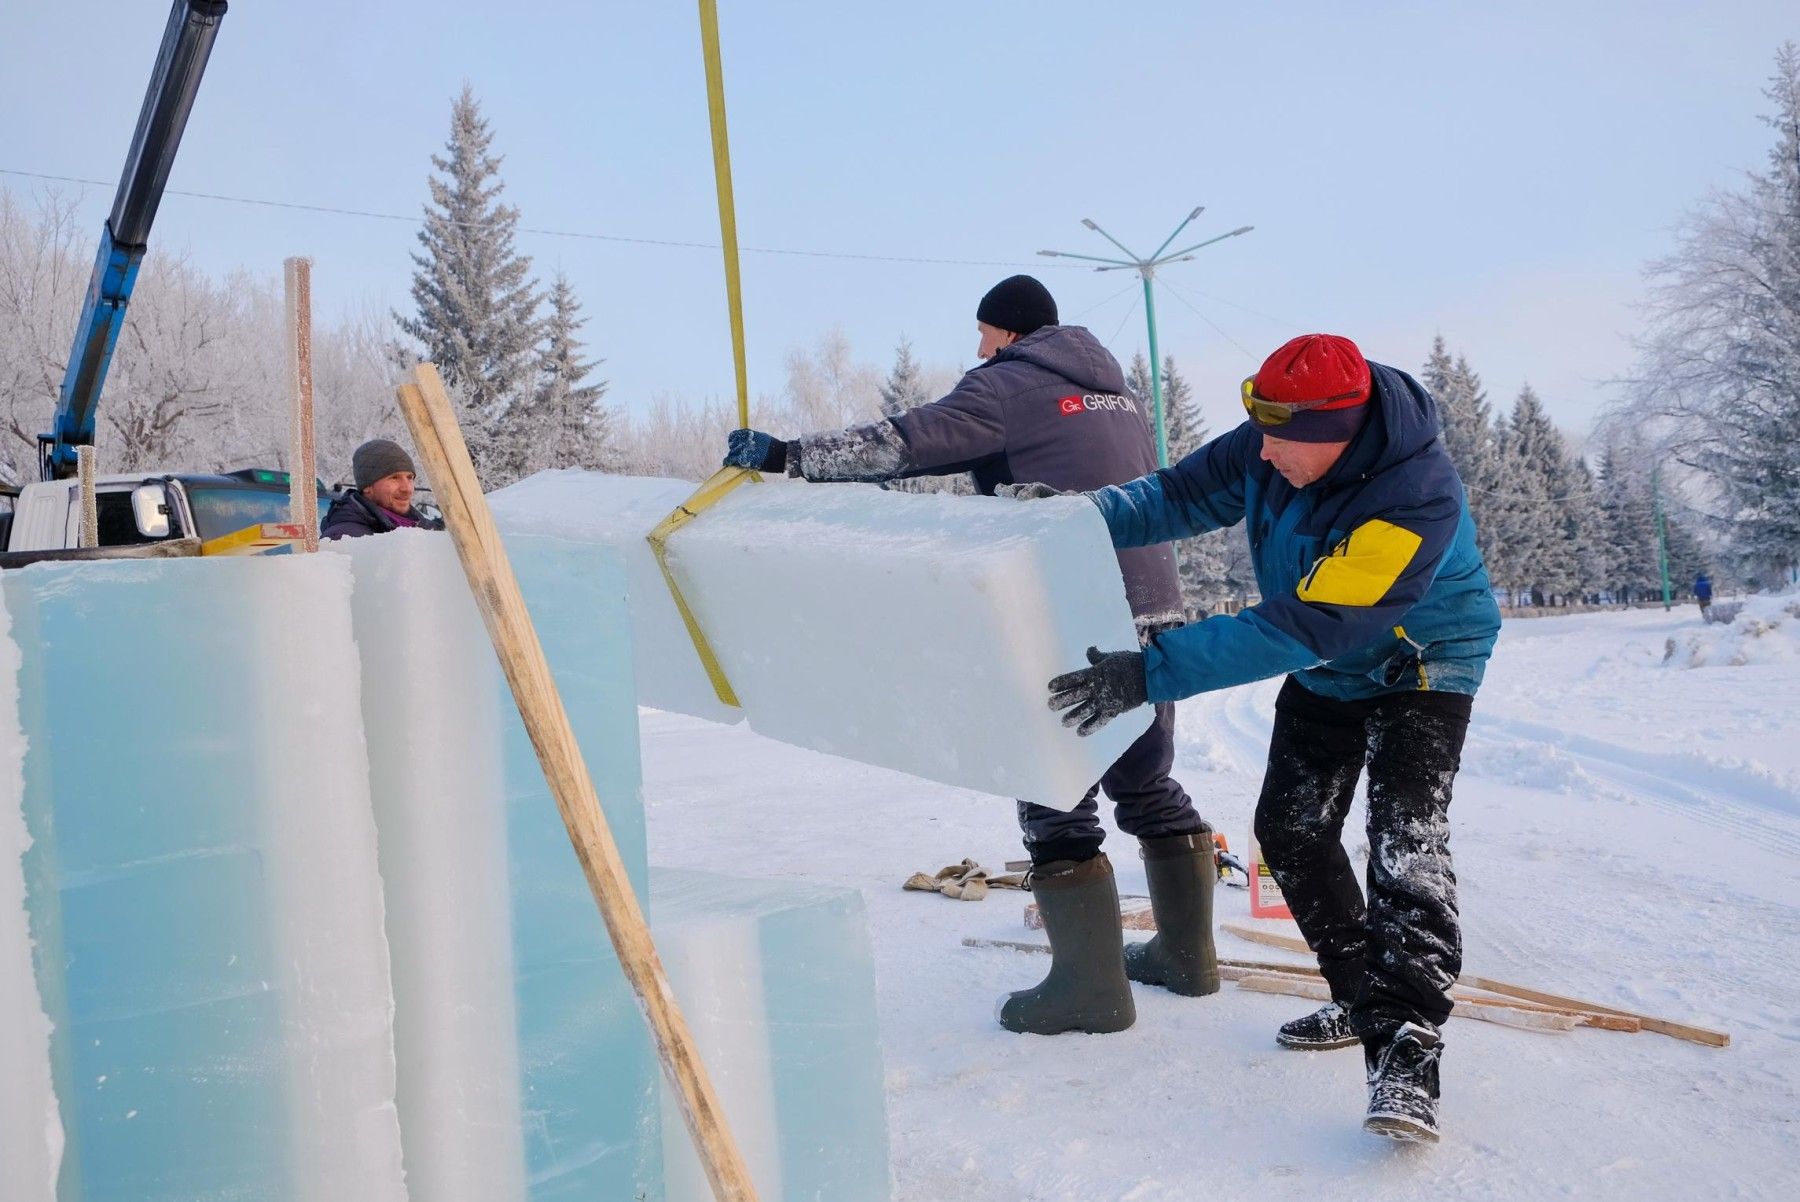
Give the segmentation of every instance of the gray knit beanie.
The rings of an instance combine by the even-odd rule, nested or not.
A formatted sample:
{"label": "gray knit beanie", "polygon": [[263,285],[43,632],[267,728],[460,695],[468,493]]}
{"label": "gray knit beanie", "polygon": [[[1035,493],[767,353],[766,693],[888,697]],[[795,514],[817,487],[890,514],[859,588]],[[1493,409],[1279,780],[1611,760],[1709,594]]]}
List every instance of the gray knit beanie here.
{"label": "gray knit beanie", "polygon": [[353,476],[355,487],[362,489],[390,475],[400,472],[416,472],[415,465],[406,451],[395,442],[385,439],[374,439],[359,446],[353,454]]}

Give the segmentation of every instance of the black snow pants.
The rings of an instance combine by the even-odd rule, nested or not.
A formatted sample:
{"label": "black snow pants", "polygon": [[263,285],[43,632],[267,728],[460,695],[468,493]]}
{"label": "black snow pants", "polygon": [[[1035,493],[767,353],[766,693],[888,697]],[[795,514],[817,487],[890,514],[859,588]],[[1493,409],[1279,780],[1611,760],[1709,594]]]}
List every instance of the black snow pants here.
{"label": "black snow pants", "polygon": [[1154,724],[1127,749],[1072,811],[1064,812],[1022,801],[1018,802],[1018,813],[1026,848],[1035,865],[1062,860],[1085,861],[1099,854],[1105,834],[1098,817],[1097,794],[1102,788],[1115,805],[1115,818],[1121,831],[1143,839],[1197,833],[1208,829],[1183,787],[1169,776],[1174,763],[1174,704],[1157,704]]}
{"label": "black snow pants", "polygon": [[[1365,1043],[1379,1043],[1406,1021],[1438,1029],[1452,1012],[1449,991],[1461,971],[1461,942],[1447,812],[1474,698],[1455,693],[1414,691],[1361,700],[1332,700],[1312,693],[1289,677],[1278,696],[1267,771],[1255,815],[1255,831],[1267,863],[1338,1002]],[[1340,836],[1364,764],[1368,769],[1368,894],[1366,906]]]}

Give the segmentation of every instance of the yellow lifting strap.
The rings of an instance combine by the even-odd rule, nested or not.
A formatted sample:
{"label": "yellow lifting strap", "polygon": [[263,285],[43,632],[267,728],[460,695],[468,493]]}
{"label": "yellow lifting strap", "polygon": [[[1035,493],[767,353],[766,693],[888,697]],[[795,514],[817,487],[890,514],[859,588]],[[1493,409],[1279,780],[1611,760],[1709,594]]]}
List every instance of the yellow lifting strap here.
{"label": "yellow lifting strap", "polygon": [[711,507],[743,482],[761,479],[758,473],[744,468],[728,467],[721,469],[706,481],[691,497],[657,525],[648,538],[662,573],[692,642],[717,696],[725,704],[735,707],[742,706],[718,659],[679,587],[667,560],[667,540],[673,533]]}
{"label": "yellow lifting strap", "polygon": [[[699,7],[709,111],[736,380],[738,425],[749,426],[747,372],[738,249],[716,4],[714,0],[699,0]],[[658,524],[648,537],[664,579],[717,696],[725,705],[742,706],[711,646],[680,589],[667,561],[667,538],[747,480],[761,480],[757,472],[729,466],[716,472],[685,502]]]}

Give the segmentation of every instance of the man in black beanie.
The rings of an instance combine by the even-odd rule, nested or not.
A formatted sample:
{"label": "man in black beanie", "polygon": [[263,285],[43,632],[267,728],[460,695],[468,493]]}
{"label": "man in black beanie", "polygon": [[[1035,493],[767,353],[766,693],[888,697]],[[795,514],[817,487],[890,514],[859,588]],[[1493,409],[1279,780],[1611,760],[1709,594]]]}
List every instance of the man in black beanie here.
{"label": "man in black beanie", "polygon": [[[1002,998],[997,1018],[1010,1031],[1045,1034],[1123,1030],[1136,1018],[1128,978],[1195,997],[1219,988],[1211,925],[1212,891],[1217,879],[1212,834],[1182,787],[1169,776],[1173,761],[1173,706],[1160,705],[1154,723],[1069,813],[1019,802],[1019,817],[1032,863],[1032,886],[1054,952],[1050,974],[1039,986]],[[980,359],[947,396],[878,422],[781,440],[754,429],[731,432],[725,464],[821,481],[878,481],[969,472],[983,495],[1026,481],[1063,491],[1089,491],[1153,472],[1158,465],[1149,425],[1116,360],[1084,327],[1058,325],[1055,301],[1034,277],[1016,275],[1000,282],[983,297],[976,311]],[[1141,841],[1159,934],[1125,954],[1113,871],[1102,847],[1095,795],[1102,787],[1115,804],[1118,826]],[[1116,553],[1141,638],[1181,623],[1184,615],[1173,553],[1167,545]]]}
{"label": "man in black beanie", "polygon": [[352,464],[355,487],[345,490],[333,503],[322,522],[320,537],[333,539],[378,534],[405,527],[441,530],[443,522],[431,519],[412,505],[417,476],[412,459],[402,447],[388,439],[374,439],[359,446],[353,454]]}

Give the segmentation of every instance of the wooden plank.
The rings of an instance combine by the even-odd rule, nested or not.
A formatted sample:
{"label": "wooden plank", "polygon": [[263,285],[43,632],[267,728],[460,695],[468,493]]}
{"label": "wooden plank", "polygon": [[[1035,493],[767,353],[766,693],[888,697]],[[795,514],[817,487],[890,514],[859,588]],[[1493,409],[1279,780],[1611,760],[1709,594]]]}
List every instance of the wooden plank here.
{"label": "wooden plank", "polygon": [[[1575,1025],[1631,1033],[1641,1029],[1636,1019],[1623,1016],[1570,1010],[1517,999],[1475,997],[1465,990],[1452,990],[1452,997],[1459,1011],[1467,1005],[1475,1005],[1561,1014],[1575,1018]],[[1216,961],[1222,979],[1234,981],[1248,975],[1276,975],[1307,980],[1323,980],[1315,967],[1219,957]],[[1022,941],[997,940],[969,937],[962,940],[963,946],[979,948],[998,948],[1046,954],[1051,950],[1047,944]]]}
{"label": "wooden plank", "polygon": [[[1505,997],[1585,1014],[1629,1020],[1637,1024],[1637,1028],[1708,1046],[1723,1048],[1730,1044],[1729,1034],[1548,992],[1516,985],[1465,972],[1457,982],[1465,988],[1484,991]],[[1220,929],[1252,943],[1311,954],[1303,940],[1225,922]],[[1596,1022],[1591,1025],[1617,1030],[1630,1030],[1632,1027]]]}
{"label": "wooden plank", "polygon": [[295,549],[313,553],[319,549],[319,519],[316,476],[311,300],[311,259],[292,256],[284,261],[284,274],[287,327],[287,360],[291,409],[289,473],[290,489],[290,521],[301,529],[300,546]]}
{"label": "wooden plank", "polygon": [[[1467,1018],[1525,1030],[1545,1032],[1565,1032],[1577,1026],[1577,1016],[1557,1011],[1540,1009],[1520,1009],[1476,1003],[1457,1003],[1452,1018]],[[1319,1001],[1331,1001],[1330,990],[1323,980],[1311,980],[1283,975],[1251,973],[1236,981],[1239,988],[1258,992],[1296,996]]]}
{"label": "wooden plank", "polygon": [[630,981],[718,1202],[754,1202],[756,1192],[664,971],[600,804],[435,366],[425,362],[414,369],[411,382],[398,388],[399,400],[485,624],[620,963]]}

